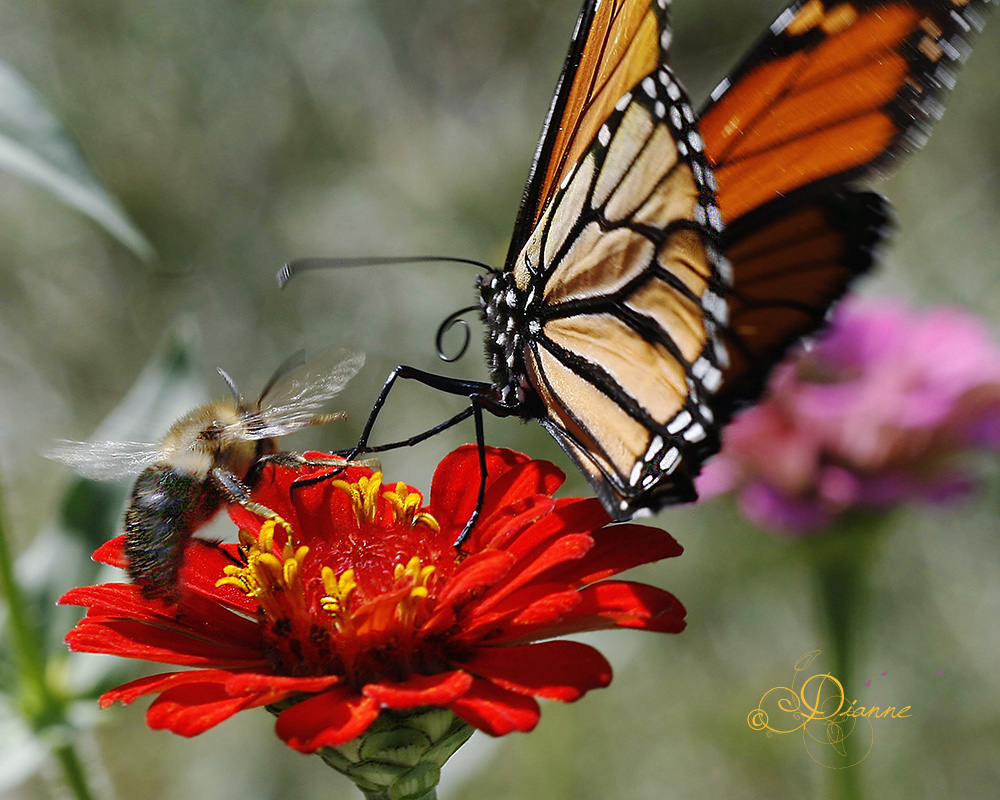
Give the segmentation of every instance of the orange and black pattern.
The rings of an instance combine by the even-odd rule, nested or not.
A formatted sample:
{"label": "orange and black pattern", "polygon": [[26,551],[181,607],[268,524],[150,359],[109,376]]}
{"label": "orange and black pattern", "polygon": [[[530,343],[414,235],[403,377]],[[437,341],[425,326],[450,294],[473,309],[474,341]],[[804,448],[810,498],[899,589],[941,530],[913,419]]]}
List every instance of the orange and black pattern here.
{"label": "orange and black pattern", "polygon": [[720,205],[728,223],[775,198],[811,184],[865,177],[897,156],[921,146],[943,110],[943,101],[983,22],[983,12],[997,0],[801,0],[783,12],[730,76],[720,83],[698,121],[719,186]]}
{"label": "orange and black pattern", "polygon": [[793,344],[822,326],[830,305],[871,265],[877,247],[885,237],[891,217],[886,201],[878,196],[851,188],[851,184],[889,168],[895,159],[922,145],[942,112],[946,95],[983,22],[983,12],[996,0],[854,0],[850,2],[802,0],[783,12],[730,76],[716,88],[698,121],[718,184],[718,200],[727,223],[721,246],[732,267],[733,284],[728,297],[731,324],[723,336],[731,359],[712,407],[720,423],[758,396],[770,369]]}
{"label": "orange and black pattern", "polygon": [[585,2],[577,23],[566,61],[547,116],[528,180],[508,259],[515,257],[565,177],[594,141],[601,126],[605,124],[621,97],[666,61],[670,41],[669,0],[604,0],[600,2]]}
{"label": "orange and black pattern", "polygon": [[721,425],[759,394],[772,367],[793,343],[820,328],[830,307],[872,263],[892,216],[885,199],[853,186],[924,142],[981,23],[982,12],[997,0],[798,0],[781,15],[696,117],[666,62],[670,41],[667,0],[586,0],[534,159],[504,270],[479,281],[492,381],[490,402],[496,412],[538,419],[588,477],[608,511],[617,518],[694,498],[693,480],[705,459],[718,450]]}
{"label": "orange and black pattern", "polygon": [[790,345],[820,328],[829,308],[844,294],[851,282],[869,270],[889,227],[892,215],[885,199],[878,194],[847,189],[812,191],[806,189],[775,200],[738,218],[724,233],[725,251],[733,266],[734,279],[728,295],[729,323],[722,336],[730,360],[711,404],[719,425],[726,423],[733,413],[760,396],[773,366],[782,358]]}

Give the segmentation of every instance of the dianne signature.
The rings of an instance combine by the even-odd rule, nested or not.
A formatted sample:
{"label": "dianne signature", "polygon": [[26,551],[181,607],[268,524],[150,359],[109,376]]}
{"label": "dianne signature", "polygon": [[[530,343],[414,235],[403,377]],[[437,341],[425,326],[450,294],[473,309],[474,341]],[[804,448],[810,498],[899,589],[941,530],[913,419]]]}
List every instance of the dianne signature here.
{"label": "dianne signature", "polygon": [[796,661],[791,686],[777,686],[768,690],[746,719],[752,730],[765,731],[768,736],[801,732],[806,749],[812,759],[823,766],[834,769],[842,769],[854,766],[868,757],[874,744],[874,727],[872,720],[902,719],[911,717],[911,706],[896,707],[858,706],[857,701],[847,702],[844,687],[838,679],[829,673],[805,674],[821,651],[816,650],[802,656]]}

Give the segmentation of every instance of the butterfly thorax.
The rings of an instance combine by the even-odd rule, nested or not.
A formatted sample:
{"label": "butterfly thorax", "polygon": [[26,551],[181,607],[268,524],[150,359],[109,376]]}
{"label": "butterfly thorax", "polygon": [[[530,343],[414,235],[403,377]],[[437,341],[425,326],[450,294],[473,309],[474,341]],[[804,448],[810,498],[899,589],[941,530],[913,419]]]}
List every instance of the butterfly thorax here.
{"label": "butterfly thorax", "polygon": [[481,315],[486,327],[485,350],[495,394],[493,399],[498,405],[526,418],[539,415],[537,398],[527,378],[524,357],[524,349],[530,335],[528,316],[530,311],[528,295],[517,286],[513,274],[509,272],[496,272],[478,279]]}

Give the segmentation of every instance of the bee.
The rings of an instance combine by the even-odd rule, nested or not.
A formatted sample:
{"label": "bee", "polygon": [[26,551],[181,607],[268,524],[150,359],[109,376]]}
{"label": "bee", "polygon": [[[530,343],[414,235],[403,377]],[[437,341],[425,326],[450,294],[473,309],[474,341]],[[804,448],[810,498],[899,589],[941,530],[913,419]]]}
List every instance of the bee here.
{"label": "bee", "polygon": [[326,358],[305,364],[300,353],[280,365],[252,406],[245,400],[228,373],[218,369],[233,397],[199,406],[176,421],[159,443],[135,442],[63,442],[47,455],[73,467],[81,476],[97,479],[112,479],[138,473],[124,518],[125,547],[129,576],[145,597],[176,602],[178,576],[187,544],[194,531],[209,521],[225,503],[238,503],[263,516],[274,513],[250,500],[250,491],[268,462],[288,465],[343,464],[343,460],[315,462],[295,453],[279,450],[277,438],[308,427],[342,419],[345,413],[318,413],[323,403],[338,394],[363,365],[364,357],[360,353],[341,358],[333,365]]}

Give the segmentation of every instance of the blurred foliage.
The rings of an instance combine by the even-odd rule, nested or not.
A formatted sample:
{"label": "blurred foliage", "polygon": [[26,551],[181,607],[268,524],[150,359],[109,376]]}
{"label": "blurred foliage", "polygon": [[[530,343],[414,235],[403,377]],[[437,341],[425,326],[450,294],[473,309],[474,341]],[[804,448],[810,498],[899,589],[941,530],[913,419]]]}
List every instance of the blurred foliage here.
{"label": "blurred foliage", "polygon": [[[0,440],[10,528],[22,552],[53,517],[71,476],[39,455],[57,438],[86,439],[118,403],[182,314],[198,322],[193,359],[207,381],[218,364],[244,386],[259,385],[290,352],[345,346],[368,353],[367,366],[342,397],[349,421],[290,439],[289,447],[340,447],[352,442],[388,370],[399,362],[462,377],[485,377],[476,349],[454,366],[437,363],[432,336],[444,315],[473,301],[473,273],[457,265],[387,267],[305,275],[279,293],[273,275],[282,262],[298,256],[444,253],[501,262],[536,139],[579,7],[575,0],[319,0],[130,3],[124,0],[0,0],[0,56],[34,87],[73,134],[93,169],[161,256],[150,271],[97,227],[30,184],[0,173],[0,336]],[[640,575],[675,592],[689,608],[689,629],[675,638],[622,632],[599,640],[618,672],[614,685],[571,707],[548,704],[537,732],[493,743],[479,734],[447,765],[442,797],[820,797],[826,777],[795,742],[764,738],[747,728],[746,716],[764,691],[785,679],[796,657],[819,647],[809,578],[783,543],[751,530],[722,504],[665,512],[658,518],[688,549],[684,557]],[[997,671],[1000,558],[994,494],[963,506],[902,516],[873,572],[873,619],[857,669],[876,701],[914,706],[914,718],[878,729],[874,752],[860,768],[869,796],[986,797],[999,782],[1000,682]],[[923,303],[959,303],[987,316],[997,307],[997,222],[1000,217],[1000,21],[993,19],[974,51],[931,143],[883,186],[899,213],[900,234],[865,291],[901,294]],[[247,713],[192,742],[145,728],[141,708],[103,712],[94,743],[119,797],[352,797],[319,760],[298,756],[277,743],[267,713]],[[675,69],[698,102],[785,5],[781,0],[675,0]],[[392,440],[426,427],[462,404],[409,386],[396,391],[376,431],[376,440]],[[390,477],[426,486],[437,458],[473,433],[462,426],[431,443],[383,458]],[[488,419],[487,438],[566,465],[563,455],[537,426]],[[34,778],[3,796],[23,800],[50,797],[44,781]],[[71,569],[81,555],[73,548],[54,569]],[[566,491],[586,494],[585,482],[573,472]]]}
{"label": "blurred foliage", "polygon": [[24,80],[6,64],[0,61],[0,167],[47,189],[64,202],[89,216],[144,261],[153,257],[152,249],[115,200],[104,189],[91,171],[74,143],[62,126],[46,107],[44,102]]}

